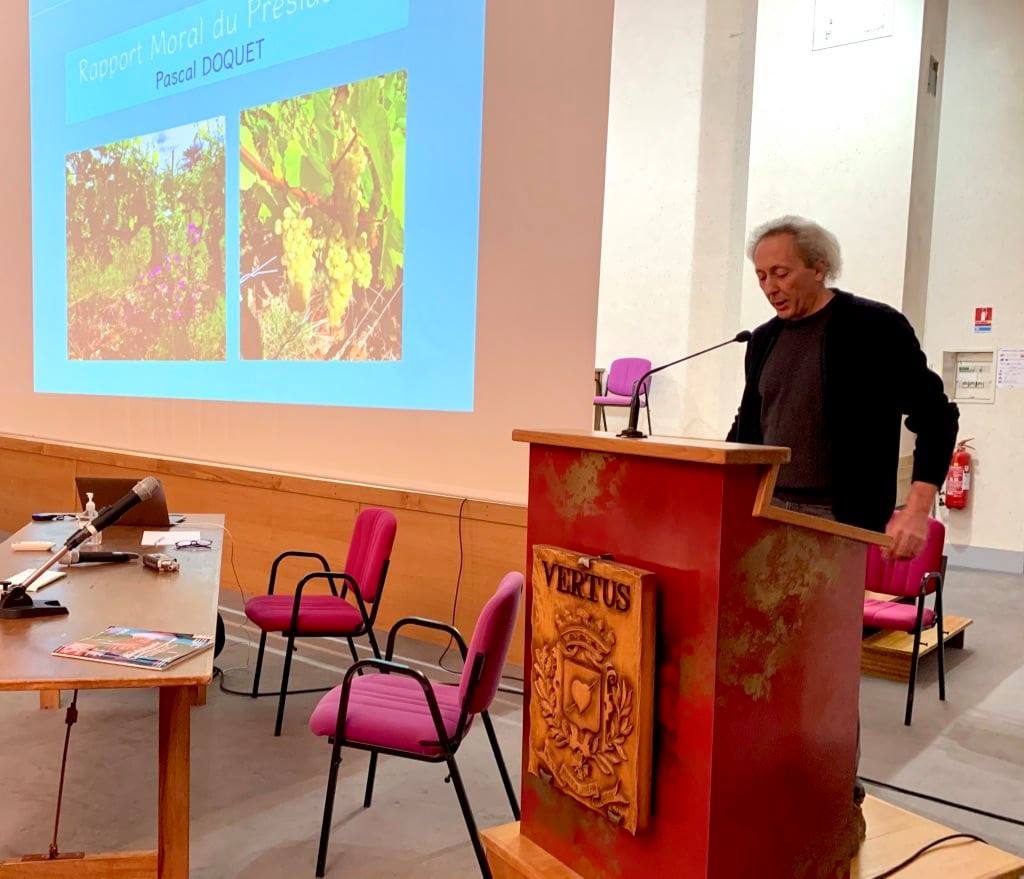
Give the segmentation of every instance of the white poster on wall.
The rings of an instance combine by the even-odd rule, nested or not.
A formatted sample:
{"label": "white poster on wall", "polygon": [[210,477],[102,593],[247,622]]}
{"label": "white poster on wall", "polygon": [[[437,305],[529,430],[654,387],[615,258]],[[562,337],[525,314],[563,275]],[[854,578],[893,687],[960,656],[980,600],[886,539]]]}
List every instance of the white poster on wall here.
{"label": "white poster on wall", "polygon": [[814,17],[813,51],[886,37],[893,35],[894,15],[894,0],[815,0]]}
{"label": "white poster on wall", "polygon": [[1006,348],[999,350],[997,362],[997,387],[1001,389],[1015,389],[1024,387],[1024,348]]}

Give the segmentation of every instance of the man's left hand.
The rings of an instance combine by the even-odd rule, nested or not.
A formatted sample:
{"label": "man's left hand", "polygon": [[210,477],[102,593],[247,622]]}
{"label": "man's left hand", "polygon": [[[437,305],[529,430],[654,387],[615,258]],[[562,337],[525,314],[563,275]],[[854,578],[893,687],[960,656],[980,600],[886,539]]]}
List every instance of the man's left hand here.
{"label": "man's left hand", "polygon": [[909,560],[914,558],[921,552],[926,542],[928,531],[928,513],[913,511],[906,509],[898,512],[889,523],[886,529],[886,534],[894,539],[892,545],[884,555],[899,560]]}

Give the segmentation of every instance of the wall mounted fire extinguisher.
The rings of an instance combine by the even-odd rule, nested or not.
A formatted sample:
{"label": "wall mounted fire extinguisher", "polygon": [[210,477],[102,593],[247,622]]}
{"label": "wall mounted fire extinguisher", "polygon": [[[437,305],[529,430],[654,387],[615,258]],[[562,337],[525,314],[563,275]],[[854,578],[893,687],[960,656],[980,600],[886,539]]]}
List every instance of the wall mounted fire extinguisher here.
{"label": "wall mounted fire extinguisher", "polygon": [[955,449],[947,475],[945,494],[945,502],[947,507],[953,509],[962,509],[966,508],[969,497],[971,485],[972,458],[969,450],[974,448],[969,444],[973,438],[958,441]]}

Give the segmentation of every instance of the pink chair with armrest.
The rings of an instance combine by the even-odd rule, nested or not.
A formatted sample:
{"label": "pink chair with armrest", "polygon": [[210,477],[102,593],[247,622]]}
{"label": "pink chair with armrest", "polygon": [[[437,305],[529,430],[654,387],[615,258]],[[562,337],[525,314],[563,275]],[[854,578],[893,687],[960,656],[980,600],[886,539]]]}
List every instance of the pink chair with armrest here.
{"label": "pink chair with armrest", "polygon": [[[357,515],[344,569],[334,572],[325,557],[318,552],[287,551],[277,556],[272,565],[267,594],[250,599],[245,605],[245,614],[261,631],[251,696],[257,698],[268,632],[277,632],[287,639],[274,735],[279,737],[282,727],[289,676],[296,638],[325,637],[342,637],[346,639],[354,662],[359,660],[352,638],[366,636],[375,657],[381,656],[373,630],[388,569],[397,527],[396,517],[388,510],[367,507]],[[285,559],[295,557],[316,559],[323,569],[302,576],[293,594],[274,594],[279,566]],[[304,594],[306,587],[313,582],[327,580],[331,594]],[[342,586],[339,594],[336,583]]]}
{"label": "pink chair with armrest", "polygon": [[[945,701],[944,654],[942,595],[945,570],[945,558],[943,554],[945,530],[943,524],[935,518],[929,518],[926,542],[920,554],[912,560],[904,561],[883,558],[880,548],[872,545],[868,552],[865,588],[871,592],[887,594],[899,598],[916,598],[915,604],[886,600],[865,598],[863,620],[865,627],[902,631],[914,634],[914,638],[905,714],[905,726],[911,724],[922,631],[937,625],[938,645],[939,700]],[[925,607],[925,598],[934,593],[934,610]]]}
{"label": "pink chair with armrest", "polygon": [[[604,394],[593,397],[593,404],[599,407],[604,430],[608,430],[605,414],[606,407],[630,407],[633,391],[643,375],[652,368],[651,361],[643,358],[630,357],[615,359],[610,366]],[[649,433],[652,433],[649,397],[651,376],[643,381],[639,397],[640,406],[646,409]]]}
{"label": "pink chair with armrest", "polygon": [[[313,733],[328,737],[332,748],[316,871],[317,878],[324,874],[342,746],[371,752],[363,804],[370,807],[378,753],[428,762],[446,762],[483,878],[492,879],[455,756],[477,714],[483,722],[515,819],[520,817],[518,802],[487,710],[498,689],[519,608],[525,578],[518,572],[507,573],[481,612],[468,649],[459,631],[444,623],[416,618],[401,618],[390,631],[384,659],[363,659],[348,669],[341,684],[321,699],[308,722]],[[418,626],[442,631],[454,637],[465,662],[458,685],[431,681],[422,672],[393,660],[396,633],[405,626]]]}

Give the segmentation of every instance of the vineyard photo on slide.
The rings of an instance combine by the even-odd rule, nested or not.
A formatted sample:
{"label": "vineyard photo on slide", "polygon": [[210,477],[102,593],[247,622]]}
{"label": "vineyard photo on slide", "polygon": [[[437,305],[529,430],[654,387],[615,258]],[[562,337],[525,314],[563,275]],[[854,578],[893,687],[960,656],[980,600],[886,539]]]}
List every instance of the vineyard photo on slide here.
{"label": "vineyard photo on slide", "polygon": [[73,153],[66,157],[67,356],[71,360],[143,360],[205,361],[225,359],[225,176],[224,117],[218,117]]}
{"label": "vineyard photo on slide", "polygon": [[283,360],[401,360],[402,347],[407,72],[399,71],[243,110],[240,121],[241,353],[244,359]]}

